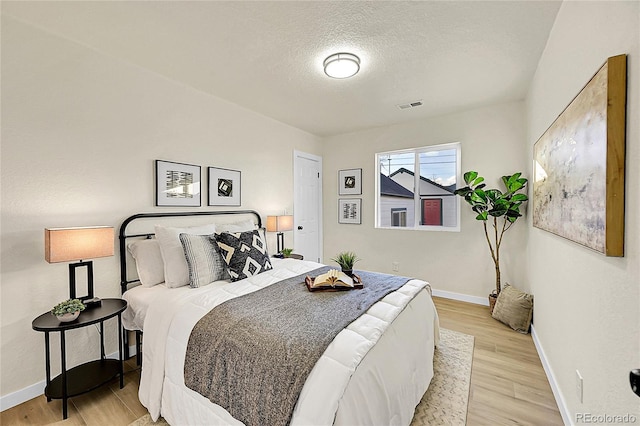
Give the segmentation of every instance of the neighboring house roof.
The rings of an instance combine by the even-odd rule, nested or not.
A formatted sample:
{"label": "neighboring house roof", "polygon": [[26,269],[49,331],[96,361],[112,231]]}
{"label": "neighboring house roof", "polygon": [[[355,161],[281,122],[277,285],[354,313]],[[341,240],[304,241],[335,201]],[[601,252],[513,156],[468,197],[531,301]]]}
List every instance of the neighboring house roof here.
{"label": "neighboring house roof", "polygon": [[[454,184],[447,186],[443,186],[430,179],[420,176],[421,180],[433,185],[446,191],[452,193],[456,190],[456,185]],[[391,172],[390,178],[392,178],[397,174],[402,173],[406,173],[412,176],[414,176],[413,172],[405,168],[400,168],[392,173]]]}
{"label": "neighboring house roof", "polygon": [[410,191],[404,187],[388,177],[380,173],[380,194],[382,195],[400,197],[409,198],[413,198],[414,196],[413,192]]}

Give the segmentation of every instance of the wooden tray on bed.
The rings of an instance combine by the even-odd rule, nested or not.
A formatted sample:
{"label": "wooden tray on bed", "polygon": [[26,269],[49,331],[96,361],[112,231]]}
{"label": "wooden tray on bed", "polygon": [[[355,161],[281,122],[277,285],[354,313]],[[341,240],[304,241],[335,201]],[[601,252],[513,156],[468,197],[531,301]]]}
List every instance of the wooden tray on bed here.
{"label": "wooden tray on bed", "polygon": [[305,284],[307,288],[310,292],[323,291],[329,292],[334,291],[346,291],[356,289],[362,289],[363,287],[362,279],[357,275],[353,273],[352,277],[354,281],[354,287],[341,287],[343,286],[337,287],[326,286],[314,287],[316,288],[311,287],[315,279],[307,275],[305,278]]}

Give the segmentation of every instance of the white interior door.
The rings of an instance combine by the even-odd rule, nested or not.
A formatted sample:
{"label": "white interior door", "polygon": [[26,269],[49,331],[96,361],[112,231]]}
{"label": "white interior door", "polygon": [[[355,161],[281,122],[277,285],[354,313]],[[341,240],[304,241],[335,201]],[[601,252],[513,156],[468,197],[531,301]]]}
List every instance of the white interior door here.
{"label": "white interior door", "polygon": [[294,150],[294,232],[295,252],[304,256],[305,260],[322,262],[322,162],[322,158],[314,155]]}

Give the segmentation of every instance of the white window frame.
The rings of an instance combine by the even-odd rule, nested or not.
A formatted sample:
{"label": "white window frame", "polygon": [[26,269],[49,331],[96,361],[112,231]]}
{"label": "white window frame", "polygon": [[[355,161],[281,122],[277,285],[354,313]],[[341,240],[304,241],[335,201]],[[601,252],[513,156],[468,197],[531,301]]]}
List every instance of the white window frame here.
{"label": "white window frame", "polygon": [[[392,208],[391,211],[391,227],[393,228],[406,227],[407,212],[407,208]],[[403,214],[404,212],[404,225],[401,224],[397,225],[393,225],[394,221],[394,215],[398,215],[400,224],[402,221]]]}
{"label": "white window frame", "polygon": [[[421,211],[422,202],[419,194],[420,182],[420,173],[419,154],[435,151],[440,151],[450,149],[456,149],[456,181],[459,188],[463,182],[461,170],[461,156],[462,144],[459,142],[448,143],[414,148],[381,152],[375,154],[375,168],[376,172],[375,187],[375,228],[383,229],[406,230],[431,231],[460,232],[461,208],[460,197],[455,195],[456,211],[456,227],[425,225],[420,225]],[[390,226],[380,226],[380,156],[399,154],[411,153],[415,154],[414,173],[414,188],[418,188],[418,192],[414,190],[414,223],[412,227],[408,222],[406,227]]]}

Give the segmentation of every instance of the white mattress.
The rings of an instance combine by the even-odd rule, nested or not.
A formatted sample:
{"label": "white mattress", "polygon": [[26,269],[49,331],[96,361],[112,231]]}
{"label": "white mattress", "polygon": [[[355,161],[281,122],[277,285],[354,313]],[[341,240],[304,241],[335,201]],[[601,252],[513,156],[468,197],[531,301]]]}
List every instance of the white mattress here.
{"label": "white mattress", "polygon": [[[433,375],[433,348],[438,338],[438,319],[426,282],[412,279],[400,289],[388,295],[336,336],[308,377],[295,409],[291,424],[410,424],[415,407],[424,393]],[[274,270],[235,283],[217,282],[199,289],[182,288],[170,289],[154,287],[133,292],[128,297],[132,302],[131,313],[144,316],[143,367],[139,393],[141,403],[147,407],[155,420],[161,414],[172,424],[241,424],[225,410],[184,385],[183,373],[185,352],[191,330],[198,320],[217,304],[322,266],[317,263],[290,259],[281,260],[275,259]],[[140,323],[140,318],[134,317],[130,325]],[[318,395],[322,395],[322,404],[318,404]]]}

